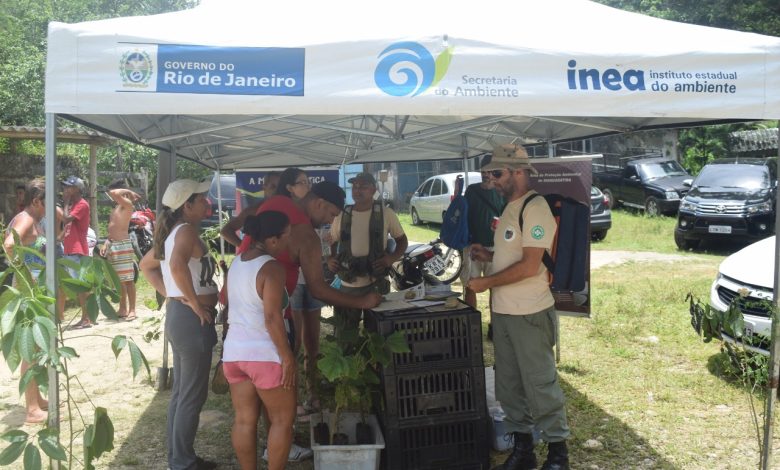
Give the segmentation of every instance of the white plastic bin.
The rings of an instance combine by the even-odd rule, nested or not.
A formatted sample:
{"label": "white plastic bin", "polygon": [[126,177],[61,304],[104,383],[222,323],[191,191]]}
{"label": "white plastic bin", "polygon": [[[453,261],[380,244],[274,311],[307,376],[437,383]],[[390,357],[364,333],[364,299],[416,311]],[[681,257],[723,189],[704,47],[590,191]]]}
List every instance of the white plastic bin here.
{"label": "white plastic bin", "polygon": [[[350,445],[318,445],[314,439],[314,428],[321,420],[321,415],[317,413],[311,416],[310,427],[310,436],[315,470],[378,470],[380,465],[381,450],[385,448],[385,442],[375,415],[368,415],[365,420],[372,429],[375,440],[374,444],[356,445],[355,426],[360,420],[360,413],[342,412],[340,416],[340,421],[338,431],[348,435]],[[325,422],[330,426],[330,412],[323,413]],[[335,432],[334,429],[328,429],[331,435]]]}
{"label": "white plastic bin", "polygon": [[491,424],[492,438],[492,446],[495,451],[504,451],[509,449],[513,446],[512,435],[506,432],[504,425],[505,414],[499,405],[495,407],[491,407],[489,411]]}

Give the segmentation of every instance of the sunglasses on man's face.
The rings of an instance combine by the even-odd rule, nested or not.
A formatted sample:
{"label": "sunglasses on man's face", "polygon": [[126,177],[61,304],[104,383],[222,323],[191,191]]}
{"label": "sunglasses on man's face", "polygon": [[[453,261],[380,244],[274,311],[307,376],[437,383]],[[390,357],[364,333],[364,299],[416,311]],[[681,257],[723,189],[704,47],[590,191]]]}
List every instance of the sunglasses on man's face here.
{"label": "sunglasses on man's face", "polygon": [[481,172],[483,176],[492,176],[492,178],[499,179],[504,173],[504,169],[494,169],[496,170],[485,171]]}

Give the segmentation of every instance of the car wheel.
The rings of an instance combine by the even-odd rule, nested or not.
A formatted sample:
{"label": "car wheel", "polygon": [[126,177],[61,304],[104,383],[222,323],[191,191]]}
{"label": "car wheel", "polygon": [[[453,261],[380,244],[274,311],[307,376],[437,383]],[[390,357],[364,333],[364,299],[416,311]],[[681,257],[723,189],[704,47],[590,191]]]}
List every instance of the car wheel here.
{"label": "car wheel", "polygon": [[683,234],[678,231],[675,231],[674,238],[676,246],[681,250],[685,251],[697,248],[700,244],[700,240],[696,239],[686,239]]}
{"label": "car wheel", "polygon": [[607,200],[607,205],[610,209],[618,207],[618,203],[615,199],[613,194],[610,189],[604,188],[602,192]]}
{"label": "car wheel", "polygon": [[420,225],[421,221],[417,212],[415,208],[412,208],[411,211],[412,224],[415,225]]}
{"label": "car wheel", "polygon": [[604,231],[600,231],[592,232],[591,237],[592,241],[600,241],[604,240],[607,234],[607,230],[602,230]]}
{"label": "car wheel", "polygon": [[660,215],[660,209],[659,204],[657,198],[653,197],[654,196],[649,196],[645,202],[645,211],[646,215],[651,217],[655,217]]}

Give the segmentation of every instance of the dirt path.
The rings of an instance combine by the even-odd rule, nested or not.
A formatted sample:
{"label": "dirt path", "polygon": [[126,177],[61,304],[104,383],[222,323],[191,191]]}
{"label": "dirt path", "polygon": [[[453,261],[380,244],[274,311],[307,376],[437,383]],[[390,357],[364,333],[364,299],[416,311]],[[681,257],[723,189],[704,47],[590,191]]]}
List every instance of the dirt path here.
{"label": "dirt path", "polygon": [[609,251],[591,250],[591,269],[597,269],[607,265],[615,265],[624,263],[630,261],[659,262],[670,262],[686,260],[691,260],[690,256],[674,254],[667,254],[651,252],[615,251]]}

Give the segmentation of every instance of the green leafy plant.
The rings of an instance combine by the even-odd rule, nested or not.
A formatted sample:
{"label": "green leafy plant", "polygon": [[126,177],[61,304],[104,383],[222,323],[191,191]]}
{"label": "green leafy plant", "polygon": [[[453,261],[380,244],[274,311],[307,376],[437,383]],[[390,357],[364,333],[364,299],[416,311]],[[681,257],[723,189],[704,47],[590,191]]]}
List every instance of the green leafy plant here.
{"label": "green leafy plant", "polygon": [[[24,469],[42,469],[41,450],[50,459],[67,462],[67,468],[74,468],[74,460],[78,460],[78,466],[88,469],[94,469],[93,461],[113,448],[114,429],[106,408],[95,407],[94,421],[88,425],[84,420],[85,413],[78,407],[71,393],[72,387],[78,386],[86,393],[76,375],[69,372],[68,362],[78,357],[76,350],[66,344],[62,326],[53,314],[55,298],[45,285],[46,274],[44,269],[36,280],[29,269],[44,267],[24,264],[24,254],[40,254],[21,245],[16,236],[13,256],[5,252],[9,267],[0,274],[0,284],[8,275],[13,275],[15,282],[0,294],[0,331],[3,357],[12,372],[18,368],[23,360],[31,365],[19,380],[19,391],[21,395],[34,378],[43,394],[48,390],[48,370],[53,369],[62,376],[69,430],[69,442],[66,448],[60,441],[60,428],[48,425],[34,435],[18,430],[12,430],[0,435],[9,444],[0,454],[0,466],[9,465],[23,455]],[[74,299],[81,293],[88,293],[86,305],[88,317],[94,322],[101,313],[107,318],[116,319],[117,315],[112,303],[118,301],[119,280],[111,264],[101,258],[83,257],[79,263],[63,259],[58,260],[59,285],[70,299]],[[125,349],[129,352],[134,378],[143,367],[150,378],[148,361],[133,339],[120,335],[113,338],[101,335],[91,334],[86,336],[109,339],[116,357]],[[83,459],[77,458],[73,450],[75,438],[83,431],[84,437]],[[83,429],[74,430],[75,416],[82,420]],[[68,267],[77,271],[77,276],[71,277],[63,267]],[[57,404],[51,404],[51,410],[57,410]]]}
{"label": "green leafy plant", "polygon": [[[758,307],[770,313],[772,320],[776,322],[777,314],[775,305],[768,300],[749,300],[741,294],[730,303],[727,310],[723,312],[715,309],[690,293],[685,297],[689,304],[689,311],[691,315],[691,323],[695,331],[702,337],[704,342],[710,342],[714,339],[721,339],[721,351],[726,354],[728,361],[724,372],[740,381],[747,395],[752,417],[752,422],[759,448],[759,455],[763,456],[762,428],[758,408],[755,402],[755,391],[767,385],[769,373],[769,362],[768,357],[747,348],[754,346],[759,346],[762,341],[761,337],[746,332],[742,309]],[[737,341],[729,342],[723,339],[723,332]]]}
{"label": "green leafy plant", "polygon": [[[372,394],[379,384],[378,367],[389,365],[393,353],[408,353],[410,349],[402,332],[395,332],[385,338],[379,334],[362,329],[342,329],[338,337],[330,336],[321,341],[321,357],[317,363],[318,368],[327,382],[333,386],[335,407],[330,427],[335,435],[338,429],[339,415],[344,409],[355,409],[361,413],[361,422],[365,425],[365,416],[370,411]],[[338,323],[335,317],[326,321],[330,323]]]}

